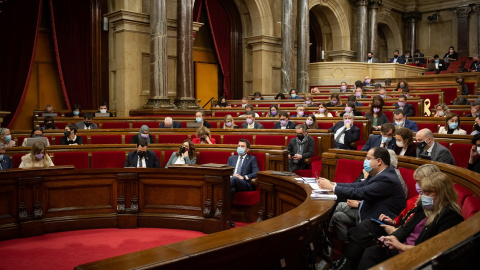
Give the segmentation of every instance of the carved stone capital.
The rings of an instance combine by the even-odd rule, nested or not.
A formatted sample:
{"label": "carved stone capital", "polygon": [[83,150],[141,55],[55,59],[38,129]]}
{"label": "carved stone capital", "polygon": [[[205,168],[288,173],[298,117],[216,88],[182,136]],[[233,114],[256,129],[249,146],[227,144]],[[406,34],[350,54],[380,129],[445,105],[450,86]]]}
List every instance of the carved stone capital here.
{"label": "carved stone capital", "polygon": [[374,9],[378,9],[382,4],[382,0],[368,0],[368,2],[369,8]]}
{"label": "carved stone capital", "polygon": [[155,97],[151,97],[153,98],[149,98],[146,104],[142,106],[142,109],[148,109],[167,108],[175,108],[175,105],[170,103],[170,99],[169,98]]}
{"label": "carved stone capital", "polygon": [[458,18],[468,18],[469,14],[472,10],[473,9],[469,6],[459,6],[461,7],[457,7],[453,9],[452,8],[452,12],[457,15]]}
{"label": "carved stone capital", "polygon": [[403,19],[408,22],[418,22],[421,18],[421,14],[422,13],[414,11],[416,12],[410,12],[406,13],[403,15]]}
{"label": "carved stone capital", "polygon": [[480,4],[475,4],[477,5],[474,5],[472,9],[473,9],[473,11],[477,14],[475,15],[480,15]]}
{"label": "carved stone capital", "polygon": [[176,105],[178,109],[199,109],[200,107],[194,98],[176,98],[175,101],[175,105]]}

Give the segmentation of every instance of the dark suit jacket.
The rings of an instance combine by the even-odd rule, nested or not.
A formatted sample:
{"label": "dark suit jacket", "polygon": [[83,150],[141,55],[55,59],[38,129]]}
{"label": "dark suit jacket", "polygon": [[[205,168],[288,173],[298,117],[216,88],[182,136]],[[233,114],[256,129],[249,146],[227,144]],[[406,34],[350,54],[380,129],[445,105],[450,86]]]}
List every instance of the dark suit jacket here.
{"label": "dark suit jacket", "polygon": [[[398,56],[397,61],[397,63],[402,64],[404,64],[405,63],[403,58],[401,57],[403,56]],[[394,59],[396,58],[392,57],[389,62],[392,63],[394,63]]]}
{"label": "dark suit jacket", "polygon": [[[182,127],[181,123],[176,121],[172,121],[172,128],[182,128]],[[166,128],[164,123],[161,123],[159,126],[159,128]]]}
{"label": "dark suit jacket", "polygon": [[[363,117],[362,113],[359,111],[354,110],[353,112],[354,116],[356,116]],[[344,112],[340,114],[340,117],[344,117],[342,116],[346,113]]]}
{"label": "dark suit jacket", "polygon": [[[414,132],[418,132],[418,128],[417,123],[411,120],[406,119],[405,122],[404,127],[409,129],[413,131]],[[396,122],[395,124],[394,122],[394,126],[397,126]]]}
{"label": "dark suit jacket", "polygon": [[[371,148],[380,146],[382,142],[382,135],[372,135],[374,134],[370,135],[368,140],[364,146],[362,147],[361,151],[369,151]],[[392,138],[387,147],[387,149],[390,149],[395,150],[396,146],[395,138]]]}
{"label": "dark suit jacket", "polygon": [[[403,109],[404,116],[405,114],[407,117],[411,117],[415,116],[415,113],[413,105],[411,104],[406,103]],[[394,104],[396,110],[397,109],[399,108],[398,104]]]}
{"label": "dark suit jacket", "polygon": [[328,107],[341,107],[339,108],[344,107],[345,107],[345,104],[339,105],[334,105],[333,103],[329,102],[325,105]]}
{"label": "dark suit jacket", "polygon": [[[352,125],[350,129],[345,131],[345,138],[344,140],[345,144],[343,145],[338,144],[340,149],[342,149],[357,150],[350,147],[350,143],[354,142],[359,140],[360,134],[360,130],[357,126],[353,125]],[[335,132],[339,129],[344,127],[344,122],[342,121],[338,121],[332,129],[329,129],[329,132],[333,132],[335,137]]]}
{"label": "dark suit jacket", "polygon": [[[264,128],[262,124],[261,124],[256,121],[254,123],[254,128],[257,129],[262,129]],[[242,123],[241,127],[243,128],[241,129],[246,129],[248,128],[248,124],[249,123],[245,122],[243,123]]]}
{"label": "dark suit jacket", "polygon": [[[378,58],[372,58],[371,61],[372,59],[372,63],[379,63],[379,62]],[[365,63],[368,63],[368,60],[366,60]]]}
{"label": "dark suit jacket", "polygon": [[474,72],[479,72],[480,70],[480,63],[478,63],[472,62],[472,63],[469,69],[472,70],[476,71]]}
{"label": "dark suit jacket", "polygon": [[439,60],[439,64],[438,69],[435,69],[435,71],[437,71],[438,74],[439,72],[447,69],[447,65],[444,60],[440,59]]}
{"label": "dark suit jacket", "polygon": [[[134,136],[133,136],[130,142],[130,144],[137,144],[139,139],[138,134]],[[154,139],[152,135],[150,134],[149,133],[150,144],[153,143],[154,143]]]}
{"label": "dark suit jacket", "polygon": [[[307,135],[307,141],[304,146],[304,149],[302,155],[302,159],[300,160],[299,161],[298,165],[303,168],[304,164],[304,159],[310,158],[314,156],[315,150],[315,141],[312,137]],[[287,149],[289,153],[297,153],[298,149],[297,140],[297,138],[292,138],[289,142],[287,146]]]}
{"label": "dark suit jacket", "polygon": [[[293,117],[299,117],[301,116],[297,116],[299,115],[297,114],[290,116]],[[309,117],[307,116],[309,115],[305,113],[304,116],[301,117]],[[317,105],[317,107],[318,107],[318,106]]]}
{"label": "dark suit jacket", "polygon": [[[294,129],[296,125],[294,125],[296,124],[290,121],[288,121],[286,127],[286,129]],[[280,122],[276,122],[274,125],[274,129],[281,129],[281,124]]]}
{"label": "dark suit jacket", "polygon": [[[75,125],[76,125],[78,129],[86,129],[84,121],[80,121],[82,122],[76,122]],[[97,124],[93,123],[90,125],[90,129],[98,129],[98,128]]]}
{"label": "dark suit jacket", "polygon": [[[407,149],[404,154],[404,156],[415,157],[416,157],[416,150],[417,148],[415,143],[409,145]],[[397,146],[394,150],[397,155],[399,155],[402,150],[402,148],[398,147]]]}
{"label": "dark suit jacket", "polygon": [[[147,150],[145,157],[146,167],[149,168],[160,168],[160,163],[158,158],[154,152]],[[137,167],[138,160],[138,156],[137,151],[133,151],[128,154],[124,167]]]}
{"label": "dark suit jacket", "polygon": [[414,62],[418,61],[418,64],[416,65],[420,66],[424,64],[425,62],[424,54],[420,53],[418,54],[420,55],[416,56],[414,54],[414,59],[413,57]]}
{"label": "dark suit jacket", "polygon": [[[259,169],[256,158],[254,156],[247,154],[244,161],[239,174],[244,177],[247,176],[249,182],[252,179],[257,177],[257,173]],[[227,164],[235,168],[236,165],[239,157],[238,155],[234,155],[229,157]],[[235,171],[232,173],[235,174]]]}
{"label": "dark suit jacket", "polygon": [[12,160],[11,160],[10,156],[6,155],[4,155],[2,159],[0,161],[1,168],[0,169],[2,170],[11,169],[13,166]]}
{"label": "dark suit jacket", "polygon": [[76,140],[72,141],[69,141],[66,136],[63,136],[61,139],[61,145],[68,145],[76,143],[79,145],[83,145],[83,138],[79,136],[76,137]]}
{"label": "dark suit jacket", "polygon": [[360,211],[361,220],[365,220],[373,218],[377,218],[382,214],[392,217],[398,216],[406,206],[405,194],[399,179],[394,168],[389,167],[374,177],[369,176],[366,180],[355,183],[337,183],[334,192],[339,198],[346,198],[364,201]]}
{"label": "dark suit jacket", "polygon": [[[446,148],[437,142],[435,142],[431,153],[431,160],[439,162],[448,163],[446,164],[456,165],[453,157],[450,151]],[[416,153],[418,158],[421,154],[425,154],[425,151],[420,151],[417,147]]]}
{"label": "dark suit jacket", "polygon": [[427,226],[423,228],[415,242],[415,246],[425,241],[442,232],[447,230],[464,221],[463,216],[453,209],[449,207],[447,207],[438,215],[432,223]]}

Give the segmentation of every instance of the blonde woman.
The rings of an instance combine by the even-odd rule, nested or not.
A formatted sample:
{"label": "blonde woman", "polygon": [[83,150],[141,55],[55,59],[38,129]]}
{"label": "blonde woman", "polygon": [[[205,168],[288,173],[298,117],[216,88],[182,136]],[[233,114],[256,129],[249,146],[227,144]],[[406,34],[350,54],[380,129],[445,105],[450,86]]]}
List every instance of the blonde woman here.
{"label": "blonde woman", "polygon": [[448,106],[444,103],[440,103],[435,106],[435,111],[434,117],[445,117],[447,113],[449,113],[450,112]]}
{"label": "blonde woman", "polygon": [[37,141],[32,146],[31,152],[21,158],[22,161],[19,167],[20,168],[26,168],[47,167],[54,166],[54,165],[50,157],[48,156],[45,144],[43,142]]}
{"label": "blonde woman", "polygon": [[323,102],[319,104],[319,113],[318,113],[314,115],[318,118],[319,117],[333,117],[333,115],[332,114],[328,112],[326,104]]}
{"label": "blonde woman", "polygon": [[233,117],[229,114],[224,117],[224,122],[223,129],[236,129],[240,128],[234,123],[234,121]]}

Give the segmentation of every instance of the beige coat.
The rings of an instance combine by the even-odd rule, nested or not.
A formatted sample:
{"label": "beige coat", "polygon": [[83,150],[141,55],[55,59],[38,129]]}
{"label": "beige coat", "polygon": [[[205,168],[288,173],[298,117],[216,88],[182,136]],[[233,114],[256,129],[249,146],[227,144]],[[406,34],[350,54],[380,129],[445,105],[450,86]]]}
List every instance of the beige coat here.
{"label": "beige coat", "polygon": [[21,157],[22,161],[19,167],[20,168],[37,168],[54,166],[54,165],[51,159],[48,155],[45,155],[42,159],[38,161],[32,162],[31,153],[30,153],[23,156]]}

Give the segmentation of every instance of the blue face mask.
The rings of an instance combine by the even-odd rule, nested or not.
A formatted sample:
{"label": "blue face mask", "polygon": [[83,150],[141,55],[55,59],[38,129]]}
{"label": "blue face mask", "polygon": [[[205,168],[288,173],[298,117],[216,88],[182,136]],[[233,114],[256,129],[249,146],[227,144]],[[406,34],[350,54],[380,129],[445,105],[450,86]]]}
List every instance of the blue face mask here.
{"label": "blue face mask", "polygon": [[458,122],[454,123],[450,123],[448,124],[450,129],[456,129],[458,126]]}
{"label": "blue face mask", "polygon": [[201,123],[202,122],[202,118],[197,117],[196,120],[197,123]]}
{"label": "blue face mask", "polygon": [[382,136],[382,142],[385,143],[389,143],[392,139],[392,137],[386,137]]}
{"label": "blue face mask", "polygon": [[434,197],[426,196],[427,195],[423,195],[421,196],[422,206],[426,209],[433,209],[434,207]]}
{"label": "blue face mask", "polygon": [[422,195],[423,193],[418,183],[416,183],[415,188],[416,186],[416,190],[418,194]]}
{"label": "blue face mask", "polygon": [[7,135],[6,137],[5,135],[5,140],[7,143],[11,141],[12,140],[12,136],[11,135]]}
{"label": "blue face mask", "polygon": [[78,116],[80,112],[75,110],[74,112],[73,110],[73,115]]}
{"label": "blue face mask", "polygon": [[296,94],[291,94],[292,99],[293,98],[296,98]]}
{"label": "blue face mask", "polygon": [[366,159],[365,158],[363,166],[366,172],[370,172],[372,169],[370,165],[371,165],[371,161]]}
{"label": "blue face mask", "polygon": [[245,154],[245,148],[241,147],[237,147],[237,154],[241,156]]}

